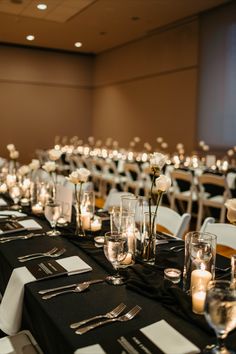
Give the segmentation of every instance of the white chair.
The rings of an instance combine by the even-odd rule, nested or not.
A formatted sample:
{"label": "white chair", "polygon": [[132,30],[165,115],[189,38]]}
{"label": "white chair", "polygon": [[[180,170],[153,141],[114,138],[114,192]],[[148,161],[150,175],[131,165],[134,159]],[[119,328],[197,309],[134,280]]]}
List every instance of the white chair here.
{"label": "white chair", "polygon": [[[200,176],[198,176],[198,187],[199,185],[198,203],[197,229],[198,230],[200,229],[203,217],[204,207],[208,208],[210,207],[220,209],[220,216],[219,221],[224,224],[225,218],[226,209],[225,204],[226,200],[230,198],[231,194],[225,176],[220,176],[212,174],[203,174]],[[209,193],[210,189],[214,191],[217,191],[213,194]]]}
{"label": "white chair", "polygon": [[120,192],[113,188],[114,189],[111,189],[107,197],[103,208],[104,210],[108,210],[112,207],[120,207],[121,201],[121,197],[124,195],[129,195],[134,196],[134,194],[126,192]]}
{"label": "white chair", "polygon": [[3,349],[4,347],[9,349],[9,346],[14,347],[13,351],[11,351],[12,354],[21,354],[25,353],[32,354],[43,354],[42,350],[41,349],[32,335],[28,330],[24,330],[13,335],[2,337],[0,340],[0,347],[4,350],[0,352],[3,353],[11,353],[8,350],[6,351]]}
{"label": "white chair", "polygon": [[126,180],[124,186],[124,191],[127,192],[133,192],[137,197],[140,193],[140,191],[143,187],[143,184],[141,172],[139,167],[137,163],[125,163],[124,166],[124,173],[125,171]]}
{"label": "white chair", "polygon": [[126,180],[126,177],[119,174],[116,166],[115,162],[111,160],[106,160],[104,163],[103,175],[102,177],[103,191],[104,195],[107,195],[110,189],[115,188],[119,188],[122,190],[123,190],[123,186]]}
{"label": "white chair", "polygon": [[[156,220],[157,225],[159,225],[165,228],[166,229],[174,236],[182,239],[186,231],[188,230],[191,218],[191,214],[187,213],[185,213],[181,215],[174,210],[170,208],[163,206],[159,206],[158,208]],[[153,213],[154,212],[156,207],[152,205],[151,209]],[[148,207],[145,207],[145,211],[148,212]]]}
{"label": "white chair", "polygon": [[186,212],[191,214],[193,201],[197,201],[197,191],[193,175],[190,171],[174,170],[170,172],[170,174],[172,181],[173,186],[171,196],[170,195],[171,203],[171,208],[173,209],[177,208],[176,207],[175,203],[177,199],[180,203],[182,211],[186,210],[185,209],[182,202],[186,202],[187,204]]}
{"label": "white chair", "polygon": [[201,229],[201,231],[208,232],[216,235],[217,237],[217,244],[223,245],[232,248],[236,250],[236,226],[231,224],[221,223],[216,223],[212,222],[211,218],[207,218],[203,225]]}

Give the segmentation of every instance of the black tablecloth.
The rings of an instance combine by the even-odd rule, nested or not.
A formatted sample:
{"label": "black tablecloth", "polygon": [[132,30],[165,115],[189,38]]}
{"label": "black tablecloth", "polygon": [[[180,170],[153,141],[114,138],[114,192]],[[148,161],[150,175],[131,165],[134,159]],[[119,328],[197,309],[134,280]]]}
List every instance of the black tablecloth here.
{"label": "black tablecloth", "polygon": [[[203,316],[192,317],[190,300],[186,299],[185,311],[180,307],[181,294],[186,297],[180,288],[174,288],[168,283],[167,289],[171,291],[173,296],[179,297],[170,302],[166,301],[164,292],[159,296],[150,296],[150,293],[144,291],[142,282],[139,288],[135,282],[134,274],[139,275],[146,268],[138,264],[124,271],[127,277],[127,284],[123,286],[113,286],[106,283],[93,284],[88,290],[79,294],[69,294],[44,301],[38,293],[39,290],[92,279],[104,278],[114,270],[104,256],[102,248],[95,247],[92,235],[84,239],[78,239],[73,233],[74,229],[72,224],[67,228],[62,229],[62,236],[56,237],[50,237],[46,236],[0,244],[0,289],[3,293],[13,269],[23,265],[17,261],[17,256],[49,249],[55,246],[59,248],[65,247],[67,251],[62,257],[73,255],[78,255],[93,268],[92,272],[76,275],[70,277],[64,276],[30,283],[25,285],[25,292],[22,323],[22,329],[29,329],[38,342],[45,354],[72,354],[77,348],[97,343],[106,344],[110,348],[109,352],[113,354],[112,347],[116,339],[124,334],[135,331],[157,321],[164,319],[192,342],[202,349],[206,344],[214,342],[215,338],[213,333],[209,331]],[[125,303],[128,309],[137,304],[142,307],[141,313],[134,319],[124,324],[116,323],[109,326],[102,327],[81,336],[76,334],[70,329],[69,324],[100,313],[105,313],[121,302]],[[157,258],[155,267],[146,267],[151,286],[159,284],[163,285],[163,270],[167,267],[174,266],[183,267],[183,252],[177,253],[166,252],[171,245],[166,244],[157,246]],[[227,343],[236,349],[236,332],[234,331],[228,336]],[[222,257],[217,257],[217,264],[229,266],[229,260]],[[42,218],[36,218],[45,230],[49,229],[48,223]],[[39,262],[35,259],[31,264]]]}

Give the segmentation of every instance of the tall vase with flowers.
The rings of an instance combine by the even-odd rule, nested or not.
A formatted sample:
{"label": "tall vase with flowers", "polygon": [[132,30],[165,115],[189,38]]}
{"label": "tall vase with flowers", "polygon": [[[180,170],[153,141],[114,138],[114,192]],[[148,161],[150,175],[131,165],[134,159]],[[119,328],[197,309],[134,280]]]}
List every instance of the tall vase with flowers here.
{"label": "tall vase with flowers", "polygon": [[82,217],[81,213],[81,209],[82,189],[83,183],[87,182],[88,178],[91,174],[89,170],[85,168],[81,168],[72,172],[67,179],[67,180],[73,184],[74,184],[75,191],[76,211],[76,227],[75,234],[78,236],[83,237],[85,236],[85,232],[83,228]]}
{"label": "tall vase with flowers", "polygon": [[233,199],[228,199],[225,204],[225,205],[227,209],[227,218],[230,223],[234,225],[236,225],[236,198],[231,198]]}
{"label": "tall vase with flowers", "polygon": [[151,264],[155,264],[156,236],[156,222],[158,207],[160,204],[162,199],[163,193],[167,191],[171,185],[171,181],[170,178],[160,173],[164,166],[168,157],[160,153],[153,153],[150,158],[150,163],[152,174],[152,179],[150,191],[148,199],[148,212],[145,217],[145,223],[146,227],[142,246],[141,257],[144,262]]}
{"label": "tall vase with flowers", "polygon": [[49,187],[49,198],[51,202],[55,202],[56,194],[56,188],[55,177],[55,173],[57,166],[58,165],[54,162],[56,161],[46,161],[42,167],[50,176]]}

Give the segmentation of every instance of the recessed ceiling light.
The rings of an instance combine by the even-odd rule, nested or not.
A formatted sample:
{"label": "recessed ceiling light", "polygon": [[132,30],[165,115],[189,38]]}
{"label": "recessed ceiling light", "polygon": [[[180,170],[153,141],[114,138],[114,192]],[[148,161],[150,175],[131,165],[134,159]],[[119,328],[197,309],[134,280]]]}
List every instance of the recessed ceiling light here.
{"label": "recessed ceiling light", "polygon": [[33,41],[35,38],[35,36],[33,35],[27,35],[26,38],[28,41]]}
{"label": "recessed ceiling light", "polygon": [[37,8],[40,10],[46,10],[47,9],[47,5],[43,3],[41,3],[37,5]]}
{"label": "recessed ceiling light", "polygon": [[82,46],[82,43],[80,42],[75,42],[74,46],[75,44],[75,48],[76,46],[78,48]]}

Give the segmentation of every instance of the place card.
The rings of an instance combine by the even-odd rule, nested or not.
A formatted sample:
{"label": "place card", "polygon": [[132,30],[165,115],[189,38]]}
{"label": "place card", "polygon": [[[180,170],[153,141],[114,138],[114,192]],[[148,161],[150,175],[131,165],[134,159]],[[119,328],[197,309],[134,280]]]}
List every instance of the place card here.
{"label": "place card", "polygon": [[72,207],[73,193],[72,189],[70,189],[64,186],[60,185],[57,186],[56,197],[56,202],[60,204],[62,209],[62,213],[61,214],[63,217],[67,222],[71,222],[72,212]]}

